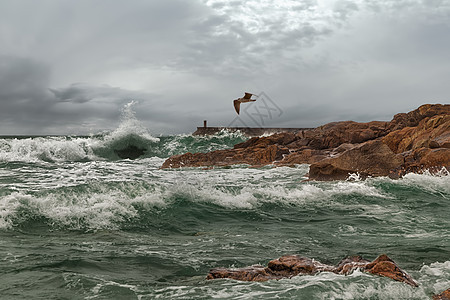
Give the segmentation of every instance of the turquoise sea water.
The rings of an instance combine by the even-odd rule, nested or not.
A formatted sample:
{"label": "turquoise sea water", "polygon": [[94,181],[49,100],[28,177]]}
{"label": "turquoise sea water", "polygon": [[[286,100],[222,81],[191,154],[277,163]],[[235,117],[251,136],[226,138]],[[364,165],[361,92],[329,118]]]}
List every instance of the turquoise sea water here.
{"label": "turquoise sea water", "polygon": [[[294,168],[252,168],[244,166],[206,170],[195,168],[168,170],[159,170],[164,159],[173,154],[228,148],[246,139],[240,135],[223,132],[211,137],[195,137],[188,135],[154,137],[129,113],[115,131],[86,137],[0,137],[0,299],[429,299],[432,294],[450,288],[450,177],[444,169],[439,175],[411,174],[400,180],[377,178],[360,181],[356,175],[340,182],[303,182],[309,166],[301,165]],[[326,263],[335,264],[345,256],[357,254],[371,260],[383,253],[388,254],[420,284],[415,288],[389,279],[357,272],[347,277],[328,273],[267,282],[242,282],[231,280],[204,280],[208,272],[213,267],[242,267],[254,264],[263,264],[284,254],[300,254]],[[114,151],[130,145],[145,149],[145,155],[136,160],[120,159]]]}

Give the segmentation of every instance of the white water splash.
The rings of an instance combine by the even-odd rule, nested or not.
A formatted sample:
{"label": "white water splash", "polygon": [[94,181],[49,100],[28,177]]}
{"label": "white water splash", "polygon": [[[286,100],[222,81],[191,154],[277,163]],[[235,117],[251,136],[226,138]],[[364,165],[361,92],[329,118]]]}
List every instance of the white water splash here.
{"label": "white water splash", "polygon": [[427,171],[421,174],[411,173],[405,175],[402,179],[398,181],[398,184],[408,186],[412,186],[419,187],[424,190],[434,193],[438,193],[445,198],[450,199],[450,172],[446,168],[442,168],[439,173],[431,173]]}
{"label": "white water splash", "polygon": [[15,161],[27,162],[50,161],[58,162],[67,161],[71,161],[92,160],[99,159],[93,152],[92,148],[93,140],[89,138],[85,138],[47,137],[37,137],[33,138],[18,139],[0,139],[0,161],[6,162]]}
{"label": "white water splash", "polygon": [[50,136],[44,137],[14,138],[9,138],[0,139],[0,162],[60,162],[104,160],[105,158],[98,155],[98,150],[105,148],[113,151],[114,146],[127,146],[130,141],[142,144],[146,144],[159,142],[159,139],[151,135],[148,130],[136,117],[132,107],[137,103],[132,101],[123,107],[121,117],[121,121],[118,128],[104,136],[76,137],[66,136],[54,137]]}
{"label": "white water splash", "polygon": [[105,136],[105,141],[108,142],[123,138],[130,135],[135,135],[143,138],[152,142],[158,142],[159,138],[154,137],[149,133],[148,129],[144,126],[142,122],[136,118],[135,112],[133,108],[137,103],[136,101],[132,101],[123,106],[121,114],[121,121],[117,129],[116,129],[109,134]]}
{"label": "white water splash", "polygon": [[134,206],[137,204],[148,208],[155,207],[160,207],[166,205],[160,196],[161,192],[150,193],[145,186],[136,184],[130,185],[122,184],[122,186],[111,188],[107,185],[97,184],[92,184],[86,192],[78,192],[71,190],[61,190],[57,193],[46,194],[39,196],[33,196],[20,192],[16,192],[0,198],[0,229],[8,229],[14,227],[13,226],[37,217],[43,217],[49,220],[50,225],[60,226],[75,230],[94,230],[107,229],[116,230],[120,228],[121,223],[125,222],[137,216],[138,212]]}

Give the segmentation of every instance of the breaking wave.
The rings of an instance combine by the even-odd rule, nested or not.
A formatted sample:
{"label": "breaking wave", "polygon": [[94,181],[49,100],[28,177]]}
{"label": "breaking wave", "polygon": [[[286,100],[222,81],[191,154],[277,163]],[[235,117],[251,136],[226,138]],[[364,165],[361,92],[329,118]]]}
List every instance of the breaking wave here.
{"label": "breaking wave", "polygon": [[[0,228],[6,229],[31,224],[36,220],[41,223],[71,230],[100,230],[104,229],[117,230],[131,228],[145,228],[162,224],[173,227],[170,223],[172,219],[182,220],[188,217],[194,222],[204,222],[203,218],[210,213],[212,219],[218,215],[229,216],[245,211],[249,214],[257,216],[298,211],[298,217],[306,212],[306,216],[313,214],[317,216],[347,212],[369,220],[383,220],[402,219],[402,234],[415,235],[407,229],[414,222],[424,222],[429,220],[416,220],[414,213],[414,203],[409,203],[411,209],[407,210],[403,207],[403,199],[396,199],[396,192],[408,179],[395,181],[383,179],[357,182],[307,183],[291,183],[299,182],[308,169],[306,165],[297,168],[255,169],[217,169],[213,171],[195,170],[176,171],[160,170],[147,171],[138,165],[111,166],[95,163],[96,173],[82,165],[72,165],[71,168],[83,168],[65,173],[59,171],[60,177],[52,179],[48,178],[50,183],[41,182],[34,191],[31,187],[34,183],[23,182],[14,186],[1,197],[0,206]],[[350,223],[340,228],[343,233],[353,232],[354,228]],[[440,196],[435,204],[446,200]],[[440,178],[436,177],[434,182],[439,182]],[[253,180],[243,181],[245,177]],[[35,174],[39,177],[45,174]],[[431,193],[425,190],[421,193]]]}
{"label": "breaking wave", "polygon": [[166,158],[172,155],[188,152],[206,152],[221,149],[230,148],[235,144],[246,140],[242,134],[223,131],[215,135],[206,137],[202,136],[182,135],[154,137],[144,125],[137,119],[133,110],[134,102],[130,102],[122,108],[121,121],[118,127],[114,131],[88,136],[53,136],[31,137],[6,137],[0,138],[0,162],[72,162],[76,161],[81,162],[102,160],[113,161],[123,159],[149,158],[154,157]]}

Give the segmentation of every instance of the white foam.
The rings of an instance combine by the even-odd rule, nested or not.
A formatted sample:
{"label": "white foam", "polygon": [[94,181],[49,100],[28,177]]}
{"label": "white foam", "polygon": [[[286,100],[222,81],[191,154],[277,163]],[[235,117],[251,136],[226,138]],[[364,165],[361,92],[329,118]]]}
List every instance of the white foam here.
{"label": "white foam", "polygon": [[[173,172],[164,171],[168,174],[174,175],[172,179],[165,179],[176,183],[173,193],[187,195],[189,199],[197,199],[192,201],[210,202],[228,208],[250,209],[258,207],[265,203],[277,203],[283,205],[296,205],[321,206],[325,204],[329,206],[342,206],[357,205],[336,201],[336,196],[343,195],[358,195],[388,199],[392,198],[373,186],[368,181],[354,182],[338,182],[321,184],[305,183],[292,184],[292,178],[287,180],[283,178],[290,175],[275,169],[270,170],[250,169],[227,169],[223,170],[210,170],[206,171],[188,170]],[[371,214],[386,214],[390,209],[377,205],[365,205],[370,207]],[[295,173],[299,169],[291,169],[287,171]],[[183,177],[178,180],[178,176]]]}
{"label": "white foam", "polygon": [[65,137],[35,137],[37,138],[14,139],[0,139],[0,161],[21,161],[25,162],[52,161],[58,162],[65,161],[94,160],[99,159],[93,152],[91,145],[93,141],[89,138],[72,138],[68,139]]}
{"label": "white foam", "polygon": [[144,126],[142,122],[136,118],[134,110],[131,108],[138,103],[135,101],[131,101],[123,107],[121,115],[121,121],[117,129],[116,129],[109,134],[105,136],[104,140],[108,143],[118,139],[120,139],[130,135],[134,135],[139,136],[149,141],[154,142],[158,142],[159,138],[154,137],[149,133],[148,129]]}
{"label": "white foam", "polygon": [[146,187],[133,185],[129,186],[124,185],[121,187],[112,189],[105,185],[100,185],[93,184],[88,191],[81,193],[77,193],[73,191],[63,191],[41,196],[33,196],[18,192],[13,193],[0,199],[0,227],[5,229],[10,228],[17,223],[22,222],[21,218],[29,218],[35,216],[48,218],[51,223],[57,226],[63,226],[72,229],[86,229],[90,230],[107,229],[118,229],[121,223],[133,218],[137,216],[138,212],[134,206],[136,204],[149,208],[165,206],[165,202],[160,198],[161,192],[149,193]]}
{"label": "white foam", "polygon": [[410,173],[406,175],[400,180],[398,180],[398,184],[402,185],[418,187],[422,189],[433,193],[437,193],[446,198],[450,198],[450,172],[446,168],[442,168],[439,173],[431,174],[428,170],[422,174]]}
{"label": "white foam", "polygon": [[436,262],[429,265],[425,265],[420,269],[419,274],[421,277],[421,282],[425,283],[430,286],[432,286],[432,290],[435,295],[449,288],[450,284],[450,261],[446,261],[444,262]]}
{"label": "white foam", "polygon": [[159,141],[159,139],[151,135],[148,130],[136,117],[132,107],[137,103],[133,101],[123,107],[121,117],[121,121],[117,129],[103,136],[79,137],[34,137],[19,139],[0,139],[0,161],[11,162],[9,161],[32,162],[50,161],[53,162],[78,161],[95,160],[104,160],[104,158],[98,157],[94,152],[98,149],[111,147],[115,143],[119,143],[128,137],[138,138],[144,142],[155,143]]}
{"label": "white foam", "polygon": [[205,283],[204,281],[196,283],[195,287],[184,285],[173,285],[155,290],[152,296],[156,299],[177,298],[193,299],[201,295],[207,295],[208,298],[215,299],[317,299],[330,300],[377,299],[406,299],[410,300],[415,299],[419,300],[424,299],[429,299],[430,291],[428,287],[419,286],[418,288],[411,287],[403,283],[393,281],[388,278],[372,275],[359,271],[355,271],[352,275],[345,276],[327,272],[321,273],[317,275],[302,275],[287,279],[275,280],[264,282],[242,282],[234,280],[216,280]]}
{"label": "white foam", "polygon": [[164,146],[166,153],[169,155],[179,154],[189,152],[207,152],[215,150],[219,150],[228,149],[233,146],[227,144],[225,140],[230,139],[243,140],[247,139],[240,131],[232,132],[223,129],[217,133],[213,135],[203,136],[199,135],[181,134],[173,136]]}

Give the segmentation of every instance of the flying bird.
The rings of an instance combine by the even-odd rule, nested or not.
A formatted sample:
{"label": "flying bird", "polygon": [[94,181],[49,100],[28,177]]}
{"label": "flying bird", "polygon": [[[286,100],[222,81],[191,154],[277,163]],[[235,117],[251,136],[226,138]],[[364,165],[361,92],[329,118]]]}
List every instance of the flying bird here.
{"label": "flying bird", "polygon": [[251,97],[255,94],[248,93],[246,91],[244,97],[240,98],[237,99],[233,101],[234,107],[238,115],[240,111],[240,105],[241,103],[252,102],[256,101],[256,99],[251,99]]}

